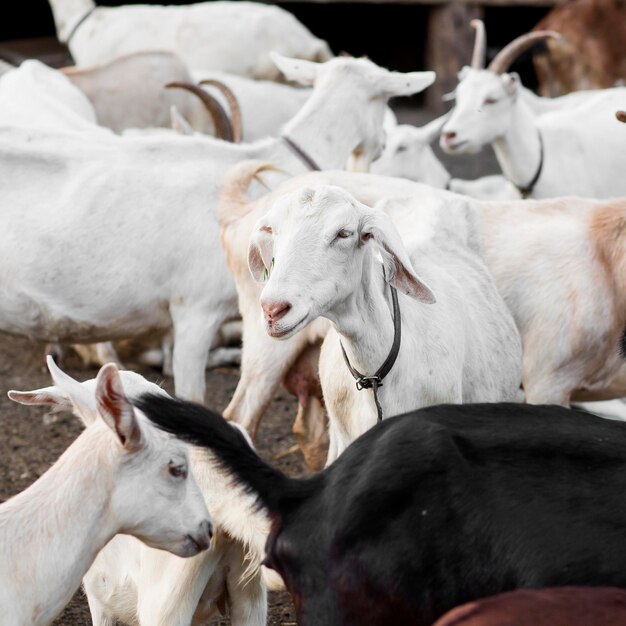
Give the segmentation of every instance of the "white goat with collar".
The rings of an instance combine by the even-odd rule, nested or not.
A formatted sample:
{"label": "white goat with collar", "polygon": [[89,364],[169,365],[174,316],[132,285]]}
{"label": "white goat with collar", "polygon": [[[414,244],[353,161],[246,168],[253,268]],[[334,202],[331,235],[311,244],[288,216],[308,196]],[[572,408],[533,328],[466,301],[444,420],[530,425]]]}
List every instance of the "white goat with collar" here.
{"label": "white goat with collar", "polygon": [[[186,446],[152,427],[126,397],[122,381],[128,378],[128,373],[119,372],[112,364],[102,368],[90,387],[92,401],[89,415],[80,413],[88,427],[47,472],[26,490],[0,506],[0,610],[3,623],[13,626],[42,626],[51,623],[69,601],[101,549],[119,533],[136,537],[155,548],[168,551],[180,557],[190,557],[209,547],[211,536],[211,527],[204,499],[192,474],[188,472],[189,458]],[[49,357],[48,366],[59,386],[39,390],[33,393],[9,392],[10,397],[18,401],[52,402],[66,384],[66,377]],[[64,400],[67,404],[82,401],[80,396]],[[161,391],[154,385],[148,385],[153,393]]]}
{"label": "white goat with collar", "polygon": [[[215,213],[220,185],[228,169],[239,161],[254,157],[272,160],[291,172],[305,171],[305,165],[278,137],[253,144],[235,145],[203,137],[121,137],[113,135],[56,133],[9,128],[0,130],[0,161],[3,173],[0,183],[0,256],[4,277],[0,283],[0,329],[49,341],[90,342],[129,337],[148,330],[174,330],[173,365],[177,396],[204,401],[204,367],[214,334],[224,321],[237,315],[236,293],[219,241],[219,229]],[[338,58],[323,64],[274,57],[287,76],[315,86],[313,94],[298,115],[285,127],[285,133],[323,168],[341,168],[355,151],[358,163],[365,167],[382,151],[383,127],[387,97],[418,92],[434,81],[433,72],[391,73],[364,59]],[[35,175],[39,185],[31,185]]]}
{"label": "white goat with collar", "polygon": [[[348,444],[375,423],[377,414],[371,391],[358,389],[342,358],[339,337],[353,367],[365,375],[374,374],[386,359],[394,339],[389,284],[398,290],[402,324],[402,341],[397,360],[378,392],[384,417],[439,403],[514,401],[521,398],[520,387],[522,372],[521,341],[514,322],[481,257],[478,241],[478,215],[461,199],[447,204],[445,217],[433,205],[407,210],[401,200],[385,207],[406,237],[404,244],[389,215],[378,208],[366,207],[340,187],[322,185],[300,190],[277,199],[253,231],[249,251],[249,268],[257,282],[270,274],[260,298],[269,335],[286,340],[320,316],[330,319],[332,329],[325,338],[320,361],[320,379],[329,416],[330,444],[328,464],[335,460]],[[456,227],[445,226],[452,214]]]}
{"label": "white goat with collar", "polygon": [[[521,87],[518,75],[505,72],[517,53],[539,40],[557,34],[536,32],[513,41],[495,58],[487,69],[482,69],[484,61],[484,45],[478,35],[472,67],[464,67],[459,74],[460,82],[455,91],[456,105],[442,131],[440,146],[450,154],[475,152],[488,143],[492,145],[505,177],[520,189],[530,187],[529,196],[536,198],[546,198],[568,194],[586,197],[605,198],[626,195],[626,179],[619,175],[621,163],[619,157],[623,152],[623,142],[616,132],[610,115],[626,98],[626,87],[603,90],[592,96],[584,95],[572,105],[537,117],[527,98],[520,97]],[[484,28],[480,22],[479,35]]]}
{"label": "white goat with collar", "polygon": [[59,40],[68,45],[73,57],[78,65],[87,66],[109,61],[121,55],[148,50],[165,50],[175,52],[189,68],[196,70],[222,71],[258,79],[279,80],[280,74],[270,60],[270,52],[274,51],[289,56],[316,61],[327,61],[333,56],[326,42],[316,37],[290,13],[278,7],[251,2],[201,2],[184,6],[130,5],[115,7],[96,7],[94,0],[50,0]]}
{"label": "white goat with collar", "polygon": [[[83,580],[94,626],[108,626],[116,620],[134,626],[166,626],[204,623],[217,611],[229,606],[232,626],[265,626],[267,610],[266,587],[260,567],[270,522],[257,511],[252,497],[232,487],[230,477],[213,464],[209,456],[192,448],[190,455],[190,466],[212,516],[215,536],[210,550],[189,560],[177,558],[161,550],[155,550],[129,536],[117,535],[101,550]],[[70,410],[89,425],[96,419],[98,398],[95,379],[80,383],[62,372],[50,361],[55,386],[24,392],[10,392],[10,397],[19,403],[31,405],[46,405],[56,410]],[[167,393],[135,372],[119,371],[124,395],[132,401],[147,393]]]}

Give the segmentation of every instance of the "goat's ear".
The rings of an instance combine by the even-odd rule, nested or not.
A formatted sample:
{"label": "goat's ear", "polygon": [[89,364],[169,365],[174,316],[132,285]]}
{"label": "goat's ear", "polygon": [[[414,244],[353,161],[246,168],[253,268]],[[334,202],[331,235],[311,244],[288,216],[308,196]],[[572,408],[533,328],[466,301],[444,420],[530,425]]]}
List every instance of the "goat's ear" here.
{"label": "goat's ear", "polygon": [[403,73],[386,71],[381,80],[382,93],[390,97],[395,96],[406,96],[421,92],[428,87],[435,81],[436,75],[433,71]]}
{"label": "goat's ear", "polygon": [[412,266],[410,259],[398,232],[388,216],[378,209],[367,213],[360,228],[360,238],[362,243],[372,240],[379,246],[383,259],[386,281],[403,293],[418,300],[423,303],[429,304],[436,303],[435,295],[425,282],[416,274]]}
{"label": "goat's ear", "polygon": [[96,402],[99,414],[105,422],[117,436],[125,449],[130,452],[135,451],[141,447],[142,435],[133,407],[126,397],[117,367],[110,362],[101,368],[96,379]]}
{"label": "goat's ear", "polygon": [[255,281],[260,282],[267,280],[272,266],[273,243],[270,230],[263,226],[257,226],[253,234],[250,239],[248,254],[248,263],[249,269]]}
{"label": "goat's ear", "polygon": [[320,64],[310,61],[286,57],[275,52],[270,52],[271,59],[276,66],[287,79],[307,86],[312,86],[315,82]]}
{"label": "goat's ear", "polygon": [[441,131],[449,116],[447,113],[431,121],[421,127],[417,127],[418,133],[424,142],[428,144],[432,143],[440,134]]}
{"label": "goat's ear", "polygon": [[55,386],[52,386],[28,391],[23,391],[9,390],[8,397],[15,402],[26,405],[53,405],[58,410],[72,410],[73,406],[68,397],[59,389]]}
{"label": "goat's ear", "polygon": [[184,116],[180,113],[175,105],[172,105],[170,109],[170,121],[172,129],[177,133],[183,135],[193,135],[194,131],[191,125]]}
{"label": "goat's ear", "polygon": [[521,85],[521,80],[517,72],[511,72],[509,73],[502,74],[501,78],[503,82],[504,87],[508,95],[516,96]]}
{"label": "goat's ear", "polygon": [[66,398],[70,404],[66,407],[71,409],[83,422],[87,426],[94,422],[97,416],[97,411],[92,389],[88,389],[85,385],[74,379],[58,367],[52,356],[48,355],[46,359],[47,366],[55,386]]}

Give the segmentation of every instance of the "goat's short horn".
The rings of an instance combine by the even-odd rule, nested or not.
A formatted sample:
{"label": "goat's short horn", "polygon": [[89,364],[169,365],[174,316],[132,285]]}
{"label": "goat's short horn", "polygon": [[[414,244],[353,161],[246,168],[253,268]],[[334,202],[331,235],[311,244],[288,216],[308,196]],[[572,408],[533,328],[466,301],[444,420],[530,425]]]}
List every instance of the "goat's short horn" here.
{"label": "goat's short horn", "polygon": [[562,39],[561,35],[554,31],[538,31],[527,33],[513,40],[499,52],[489,65],[488,69],[497,74],[501,74],[507,71],[517,57],[523,52],[540,42],[549,39]]}
{"label": "goat's short horn", "polygon": [[204,104],[213,119],[217,138],[232,142],[234,137],[234,133],[228,116],[221,105],[213,96],[201,88],[194,84],[182,82],[172,82],[164,86],[168,89],[172,89],[176,88],[185,90],[190,92],[197,96]]}

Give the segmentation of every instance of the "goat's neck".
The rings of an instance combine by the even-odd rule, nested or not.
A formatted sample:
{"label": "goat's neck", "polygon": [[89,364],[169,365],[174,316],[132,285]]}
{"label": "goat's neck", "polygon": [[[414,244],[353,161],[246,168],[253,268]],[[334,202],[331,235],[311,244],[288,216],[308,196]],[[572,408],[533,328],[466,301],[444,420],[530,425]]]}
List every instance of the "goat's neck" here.
{"label": "goat's neck", "polygon": [[509,181],[518,186],[525,186],[533,179],[539,167],[541,155],[541,147],[538,128],[535,117],[526,103],[518,98],[513,107],[511,123],[504,135],[494,140],[493,145],[494,151],[504,174]]}
{"label": "goat's neck", "polygon": [[390,287],[384,280],[382,266],[372,255],[366,255],[360,288],[327,315],[340,335],[342,343],[352,366],[365,376],[372,375],[379,369],[387,357],[393,344],[394,332],[393,314]]}
{"label": "goat's neck", "polygon": [[114,450],[103,441],[103,437],[111,438],[110,433],[90,427],[75,441],[49,470],[31,486],[0,507],[0,585],[22,591],[25,604],[32,605],[32,624],[49,624],[70,600],[98,553],[117,532],[113,516],[109,509],[115,460]]}
{"label": "goat's neck", "polygon": [[348,158],[357,147],[360,140],[360,136],[357,126],[358,114],[354,112],[349,113],[340,111],[328,100],[322,101],[314,95],[311,98],[291,121],[285,126],[282,134],[287,136],[309,155],[322,170],[331,169],[344,169]]}
{"label": "goat's neck", "polygon": [[53,15],[58,38],[61,42],[65,43],[71,31],[81,18],[90,10],[96,6],[94,0],[49,0]]}

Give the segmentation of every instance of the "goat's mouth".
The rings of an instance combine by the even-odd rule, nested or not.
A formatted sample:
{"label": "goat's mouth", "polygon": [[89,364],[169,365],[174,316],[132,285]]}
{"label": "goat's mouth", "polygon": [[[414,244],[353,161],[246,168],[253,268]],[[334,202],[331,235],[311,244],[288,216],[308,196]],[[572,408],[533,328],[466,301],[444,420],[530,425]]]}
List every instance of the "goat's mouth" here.
{"label": "goat's mouth", "polygon": [[307,314],[297,322],[286,328],[282,325],[277,328],[273,328],[268,323],[267,328],[267,332],[272,338],[286,339],[288,338],[300,330],[307,322],[308,318],[308,314]]}
{"label": "goat's mouth", "polygon": [[446,152],[451,154],[458,152],[470,142],[467,140],[463,140],[459,141],[441,141],[441,148]]}

